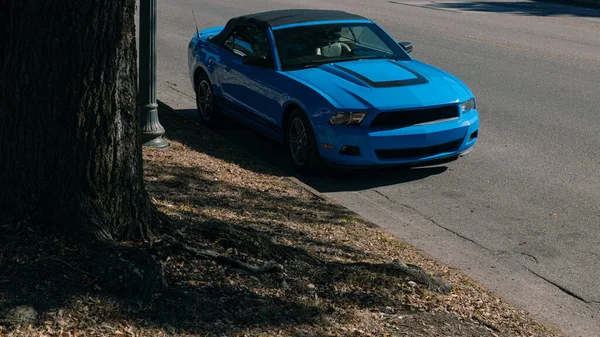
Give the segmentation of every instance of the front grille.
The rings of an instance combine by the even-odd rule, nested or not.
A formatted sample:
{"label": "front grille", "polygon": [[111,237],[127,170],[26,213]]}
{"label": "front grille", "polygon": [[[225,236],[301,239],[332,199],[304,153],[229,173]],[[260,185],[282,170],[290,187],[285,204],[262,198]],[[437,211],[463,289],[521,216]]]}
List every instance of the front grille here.
{"label": "front grille", "polygon": [[381,159],[398,159],[409,158],[426,157],[435,155],[446,152],[451,152],[457,150],[462,143],[462,139],[455,141],[433,146],[427,147],[413,148],[397,149],[383,149],[375,150],[377,157]]}
{"label": "front grille", "polygon": [[373,120],[370,125],[371,128],[400,128],[423,123],[427,123],[447,119],[459,117],[459,105],[450,105],[439,107],[422,109],[400,110],[396,111],[379,113]]}

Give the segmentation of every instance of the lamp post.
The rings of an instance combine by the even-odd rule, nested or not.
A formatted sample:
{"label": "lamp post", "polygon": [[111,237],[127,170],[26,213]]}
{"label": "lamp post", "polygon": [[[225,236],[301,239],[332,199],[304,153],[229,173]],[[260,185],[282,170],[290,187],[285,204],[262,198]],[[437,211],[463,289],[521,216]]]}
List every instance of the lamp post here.
{"label": "lamp post", "polygon": [[165,131],[158,118],[158,105],[156,99],[156,0],[140,0],[139,15],[139,30],[140,34],[139,49],[139,112],[142,142],[143,146],[147,146],[161,148],[167,147],[168,144],[162,137]]}

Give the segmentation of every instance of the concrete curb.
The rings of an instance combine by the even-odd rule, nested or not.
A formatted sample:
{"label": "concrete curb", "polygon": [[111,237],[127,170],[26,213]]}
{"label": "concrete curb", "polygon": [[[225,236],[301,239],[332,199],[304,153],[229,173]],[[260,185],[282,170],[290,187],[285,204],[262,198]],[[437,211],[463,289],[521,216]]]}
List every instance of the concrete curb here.
{"label": "concrete curb", "polygon": [[[299,179],[293,176],[287,177],[287,178],[297,185],[314,195],[314,196],[324,200],[331,203],[339,204],[329,197],[321,193],[315,189],[299,180]],[[339,206],[343,207],[342,205]]]}

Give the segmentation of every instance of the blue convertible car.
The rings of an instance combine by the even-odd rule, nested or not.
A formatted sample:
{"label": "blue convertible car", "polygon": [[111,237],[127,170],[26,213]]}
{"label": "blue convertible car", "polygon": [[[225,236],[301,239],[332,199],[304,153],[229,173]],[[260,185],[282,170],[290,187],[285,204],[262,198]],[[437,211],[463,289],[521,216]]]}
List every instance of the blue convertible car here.
{"label": "blue convertible car", "polygon": [[453,160],[470,151],[478,137],[479,120],[474,96],[466,85],[448,73],[413,59],[408,55],[413,45],[407,42],[398,43],[376,23],[363,17],[341,11],[295,9],[273,11],[241,16],[230,20],[224,26],[205,29],[194,35],[189,45],[188,55],[189,71],[196,94],[197,107],[201,121],[208,126],[217,126],[225,115],[247,124],[265,134],[285,143],[295,168],[302,172],[314,170],[322,164],[347,167],[409,164],[414,165],[437,163]]}

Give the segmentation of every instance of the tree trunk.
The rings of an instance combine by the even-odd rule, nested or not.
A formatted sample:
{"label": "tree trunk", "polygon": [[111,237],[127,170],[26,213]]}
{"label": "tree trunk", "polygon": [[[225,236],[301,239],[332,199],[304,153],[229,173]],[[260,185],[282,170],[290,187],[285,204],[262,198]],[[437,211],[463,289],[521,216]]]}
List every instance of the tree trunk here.
{"label": "tree trunk", "polygon": [[143,169],[137,117],[137,71],[135,39],[135,0],[0,0],[0,24],[4,46],[0,52],[1,75],[0,80],[0,225],[33,218],[39,222],[104,241],[137,240],[151,237],[150,205],[143,184]]}

